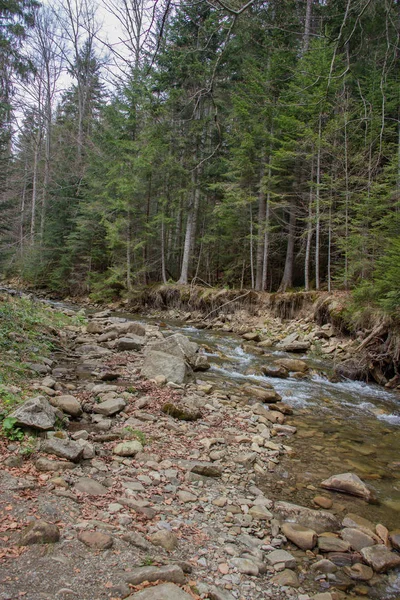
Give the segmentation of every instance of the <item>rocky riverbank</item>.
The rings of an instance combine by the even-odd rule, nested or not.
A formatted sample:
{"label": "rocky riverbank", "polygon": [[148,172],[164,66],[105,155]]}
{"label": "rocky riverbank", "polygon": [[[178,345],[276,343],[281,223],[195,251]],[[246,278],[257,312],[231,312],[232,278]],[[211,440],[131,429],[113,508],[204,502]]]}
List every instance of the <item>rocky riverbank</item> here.
{"label": "rocky riverbank", "polygon": [[[82,600],[129,598],[133,600],[185,600],[205,598],[212,600],[310,599],[329,600],[380,596],[376,586],[385,585],[394,567],[400,566],[399,534],[351,513],[345,514],[336,499],[339,492],[375,501],[368,486],[353,474],[331,473],[336,476],[323,482],[314,497],[312,509],[265,496],[260,482],[272,477],[278,463],[292,457],[291,439],[297,434],[290,409],[271,386],[246,385],[234,394],[201,379],[209,364],[201,349],[181,335],[165,336],[161,327],[117,319],[105,311],[92,315],[87,326],[68,326],[59,332],[65,350],[44,363],[41,377],[31,381],[31,397],[10,414],[18,428],[34,433],[29,446],[2,439],[1,507],[0,516],[1,600],[25,597],[33,600],[78,598]],[[276,363],[277,377],[304,376],[304,361],[282,359]],[[262,349],[258,331],[243,333],[245,341]],[[287,340],[287,329],[277,343],[311,342],[299,336]]]}

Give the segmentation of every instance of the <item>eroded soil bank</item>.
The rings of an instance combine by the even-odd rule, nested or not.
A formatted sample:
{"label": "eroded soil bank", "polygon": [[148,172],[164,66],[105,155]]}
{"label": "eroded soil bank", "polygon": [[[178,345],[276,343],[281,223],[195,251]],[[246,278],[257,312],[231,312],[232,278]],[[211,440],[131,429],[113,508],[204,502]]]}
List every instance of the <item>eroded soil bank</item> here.
{"label": "eroded soil bank", "polygon": [[[295,407],[281,401],[278,382],[300,383],[310,376],[308,364],[293,355],[274,356],[274,367],[280,371],[276,386],[253,378],[231,387],[220,377],[210,376],[218,361],[206,343],[197,348],[185,335],[160,323],[139,323],[106,312],[92,314],[88,326],[69,326],[59,332],[65,351],[54,354],[44,374],[30,381],[31,397],[42,397],[16,416],[20,427],[30,418],[36,437],[31,453],[21,456],[21,444],[2,439],[1,558],[2,600],[26,597],[31,599],[76,598],[83,600],[130,597],[136,600],[187,600],[198,597],[219,600],[297,599],[398,598],[396,566],[400,562],[398,534],[381,523],[360,517],[368,514],[368,501],[305,483],[304,506],[293,504],[293,487],[283,475],[292,461],[303,469],[294,449],[296,437],[307,440]],[[263,340],[250,322],[242,352],[259,356],[271,347],[272,335]],[[310,323],[304,322],[295,340],[285,324],[278,335],[285,344],[304,343]],[[373,488],[351,477],[352,491],[367,498]],[[222,328],[234,328],[240,313],[231,317],[218,315]],[[332,460],[331,475],[341,473],[340,464]],[[331,345],[329,334],[322,343]]]}

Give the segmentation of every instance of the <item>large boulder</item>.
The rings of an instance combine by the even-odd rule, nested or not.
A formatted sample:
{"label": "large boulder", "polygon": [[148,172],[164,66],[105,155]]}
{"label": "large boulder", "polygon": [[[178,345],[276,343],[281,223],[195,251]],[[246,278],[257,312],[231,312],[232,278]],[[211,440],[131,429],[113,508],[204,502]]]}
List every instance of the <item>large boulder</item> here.
{"label": "large boulder", "polygon": [[195,364],[196,359],[196,355],[199,351],[199,347],[196,343],[192,342],[182,334],[176,333],[162,340],[152,343],[149,347],[149,351],[156,351],[166,353],[173,356],[184,359],[191,364]]}
{"label": "large boulder", "polygon": [[42,395],[28,400],[9,415],[10,418],[16,419],[16,425],[35,429],[43,431],[50,430],[53,428],[57,418],[55,409],[50,404]]}
{"label": "large boulder", "polygon": [[336,531],[340,528],[340,522],[334,515],[327,511],[323,510],[314,510],[287,502],[279,501],[280,502],[275,502],[273,511],[274,515],[283,521],[287,521],[300,524],[313,530],[318,534],[329,531],[331,532]]}
{"label": "large boulder", "polygon": [[65,413],[73,417],[78,417],[83,413],[80,402],[73,396],[71,395],[64,395],[60,396],[54,396],[51,400],[51,404],[61,410]]}
{"label": "large boulder", "polygon": [[94,413],[100,414],[106,416],[111,416],[120,412],[126,407],[126,403],[124,399],[116,397],[118,398],[111,398],[100,403],[95,405],[93,409]]}
{"label": "large boulder", "polygon": [[139,336],[134,334],[127,334],[127,335],[118,339],[117,344],[117,349],[121,351],[131,350],[135,351],[139,351],[146,345],[146,340],[143,336]]}
{"label": "large boulder", "polygon": [[141,375],[149,379],[154,379],[158,376],[163,376],[169,382],[180,384],[186,382],[190,371],[184,359],[173,354],[159,351],[151,350],[146,354],[141,373]]}
{"label": "large boulder", "polygon": [[375,546],[366,547],[361,550],[361,554],[366,563],[370,565],[378,573],[386,572],[393,568],[400,567],[400,555],[394,552],[391,552],[385,545],[373,545]]}
{"label": "large boulder", "polygon": [[353,473],[344,473],[342,474],[334,475],[321,483],[323,488],[359,497],[369,502],[375,502],[376,498],[372,490],[366,486],[366,485],[358,476]]}
{"label": "large boulder", "polygon": [[107,333],[112,331],[116,333],[118,337],[123,336],[127,334],[132,334],[143,337],[146,335],[146,330],[144,326],[139,323],[132,321],[122,323],[114,323],[106,327],[105,332]]}
{"label": "large boulder", "polygon": [[281,366],[288,370],[288,371],[293,372],[305,373],[308,371],[308,367],[307,363],[299,359],[281,358],[275,361],[275,365]]}
{"label": "large boulder", "polygon": [[60,458],[63,458],[69,461],[75,462],[79,461],[83,454],[84,449],[78,442],[70,440],[60,439],[53,437],[53,438],[45,440],[41,443],[40,450],[48,454],[54,455]]}

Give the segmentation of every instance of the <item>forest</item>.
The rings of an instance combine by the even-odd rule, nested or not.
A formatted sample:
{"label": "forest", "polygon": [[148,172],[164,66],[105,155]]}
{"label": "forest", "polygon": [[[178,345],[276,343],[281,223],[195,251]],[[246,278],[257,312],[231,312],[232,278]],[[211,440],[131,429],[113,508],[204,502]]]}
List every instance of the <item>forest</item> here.
{"label": "forest", "polygon": [[307,290],[354,290],[360,301],[374,302],[393,314],[400,306],[400,0],[61,0],[41,5],[35,0],[4,0],[0,7],[0,250],[0,273],[56,291],[107,300],[153,282],[203,285],[272,291]]}

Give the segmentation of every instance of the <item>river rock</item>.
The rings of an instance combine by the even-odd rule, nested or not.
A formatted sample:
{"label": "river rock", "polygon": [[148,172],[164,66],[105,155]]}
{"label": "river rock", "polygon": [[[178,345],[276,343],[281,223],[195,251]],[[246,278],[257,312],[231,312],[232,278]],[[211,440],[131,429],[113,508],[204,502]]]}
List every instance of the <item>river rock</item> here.
{"label": "river rock", "polygon": [[100,414],[106,416],[111,416],[120,412],[126,407],[126,402],[121,398],[112,398],[100,403],[94,405],[93,410],[95,413]]}
{"label": "river rock", "polygon": [[82,477],[75,483],[74,487],[79,491],[93,496],[104,495],[108,492],[107,488],[100,483],[93,479],[88,477]]}
{"label": "river rock", "polygon": [[154,587],[148,588],[142,591],[138,592],[133,595],[125,599],[127,600],[193,600],[193,596],[185,592],[180,588],[172,583],[166,583]]}
{"label": "river rock", "polygon": [[369,502],[375,502],[375,495],[358,476],[353,473],[344,473],[342,474],[334,475],[321,483],[322,488],[328,489],[362,498]]}
{"label": "river rock", "polygon": [[376,544],[376,540],[375,540],[364,532],[358,529],[352,528],[346,528],[341,531],[342,538],[348,542],[353,550],[359,551],[363,548],[372,546]]}
{"label": "river rock", "polygon": [[151,566],[140,567],[136,568],[124,575],[125,581],[132,585],[139,585],[145,581],[151,582],[162,581],[180,584],[185,584],[185,576],[183,571],[179,565],[167,565],[159,567]]}
{"label": "river rock", "polygon": [[283,571],[273,576],[271,580],[275,585],[292,587],[296,588],[300,586],[299,580],[295,572],[290,569],[284,569]]}
{"label": "river rock", "polygon": [[41,457],[35,462],[35,466],[38,471],[45,472],[51,472],[68,470],[73,469],[77,466],[75,463],[67,461],[58,461],[45,458]]}
{"label": "river rock", "polygon": [[294,372],[305,373],[308,371],[308,367],[307,363],[299,359],[282,358],[275,361],[274,360],[274,364],[278,365],[283,367],[289,371]]}
{"label": "river rock", "polygon": [[163,547],[167,552],[172,552],[178,545],[178,540],[174,533],[168,530],[162,529],[150,536],[150,540],[153,545]]}
{"label": "river rock", "polygon": [[331,573],[335,573],[338,569],[337,565],[330,560],[326,559],[322,559],[311,565],[310,569],[313,571],[326,574]]}
{"label": "river rock", "polygon": [[285,342],[284,340],[276,345],[277,348],[286,352],[290,352],[294,353],[301,352],[306,352],[310,347],[310,342],[306,341],[299,341]]}
{"label": "river rock", "polygon": [[84,356],[89,356],[93,358],[98,357],[104,356],[108,355],[112,353],[112,351],[96,344],[83,344],[76,349],[77,354]]}
{"label": "river rock", "polygon": [[64,395],[62,396],[54,396],[51,400],[51,404],[61,410],[65,413],[74,417],[78,417],[83,413],[82,408],[80,403],[74,396],[70,395]]}
{"label": "river rock", "polygon": [[86,327],[86,332],[90,334],[102,334],[105,328],[105,326],[104,322],[100,322],[95,320],[91,320]]}
{"label": "river rock", "polygon": [[140,374],[148,379],[153,379],[160,375],[166,378],[167,381],[178,384],[184,383],[187,379],[190,372],[184,359],[164,352],[151,350],[146,353],[143,366]]}
{"label": "river rock", "polygon": [[37,396],[37,397],[29,399],[9,415],[10,418],[16,419],[16,425],[36,429],[43,431],[50,430],[53,428],[56,421],[56,411],[46,399],[42,396]]}
{"label": "river rock", "polygon": [[24,546],[36,544],[55,543],[59,541],[60,537],[60,532],[57,526],[51,523],[49,523],[43,520],[39,520],[32,523],[26,528],[22,532],[19,539],[19,545]]}
{"label": "river rock", "polygon": [[199,346],[195,343],[190,341],[186,336],[177,333],[149,345],[149,350],[162,352],[176,357],[185,359],[190,363],[194,362],[195,357],[199,350]]}
{"label": "river rock", "polygon": [[68,440],[60,439],[54,437],[49,439],[45,440],[41,443],[40,450],[48,454],[52,454],[61,458],[74,462],[78,462],[83,454],[83,447],[77,442],[72,440]]}
{"label": "river rock", "polygon": [[210,462],[202,461],[197,461],[190,467],[190,471],[197,474],[208,477],[212,477],[217,478],[222,476],[222,472],[221,467],[217,466]]}
{"label": "river rock", "polygon": [[111,324],[106,327],[105,332],[116,332],[119,337],[121,337],[129,333],[139,336],[144,337],[146,334],[146,330],[144,326],[139,323],[132,321],[121,323],[115,323]]}
{"label": "river rock", "polygon": [[208,360],[206,356],[202,354],[196,356],[194,362],[192,363],[192,367],[194,371],[198,372],[199,371],[205,371],[211,368],[211,365]]}
{"label": "river rock", "polygon": [[266,389],[262,387],[253,386],[245,385],[243,388],[244,392],[252,397],[256,398],[266,403],[273,403],[281,400],[281,396],[273,389]]}
{"label": "river rock", "polygon": [[236,600],[232,594],[229,591],[217,586],[212,586],[209,590],[208,594],[208,598],[211,600]]}
{"label": "river rock", "polygon": [[125,441],[118,444],[113,448],[113,453],[118,456],[127,457],[134,456],[138,453],[143,451],[143,446],[139,441],[135,440]]}
{"label": "river rock", "polygon": [[344,567],[344,572],[352,579],[360,581],[368,581],[373,578],[374,573],[372,568],[366,565],[360,563],[356,563],[350,567]]}
{"label": "river rock", "polygon": [[372,522],[365,518],[353,513],[348,513],[344,518],[342,522],[343,528],[354,528],[359,529],[369,534],[375,532],[375,526]]}
{"label": "river rock", "polygon": [[361,554],[366,563],[372,567],[378,573],[386,572],[393,568],[400,567],[400,555],[391,551],[383,545],[375,545],[373,546],[364,548],[361,550]]}
{"label": "river rock", "polygon": [[276,550],[266,554],[266,560],[270,565],[274,566],[278,564],[283,564],[285,568],[291,569],[296,567],[296,560],[293,555],[288,552],[284,550]]}
{"label": "river rock", "polygon": [[290,375],[289,374],[288,370],[282,366],[266,365],[265,365],[261,367],[261,371],[263,372],[265,376],[269,377],[280,378],[286,378]]}
{"label": "river rock", "polygon": [[303,550],[312,550],[317,542],[317,535],[315,531],[311,529],[305,527],[296,523],[283,522],[281,529],[286,538]]}
{"label": "river rock", "polygon": [[318,534],[325,532],[338,530],[340,527],[340,522],[334,515],[327,511],[311,509],[290,503],[288,502],[280,501],[274,503],[273,513],[282,520],[287,521],[294,522],[314,530]]}
{"label": "river rock", "polygon": [[94,550],[105,550],[111,548],[113,545],[113,539],[111,535],[98,532],[83,531],[78,534],[78,540],[80,541],[88,547]]}
{"label": "river rock", "polygon": [[350,544],[346,541],[334,536],[320,536],[318,539],[318,547],[320,551],[325,552],[347,552],[350,548]]}
{"label": "river rock", "polygon": [[400,550],[400,533],[394,532],[393,531],[390,535],[390,540],[394,549],[399,550]]}
{"label": "river rock", "polygon": [[248,513],[253,519],[258,520],[271,520],[273,517],[272,513],[264,506],[262,505],[254,505],[249,509]]}
{"label": "river rock", "polygon": [[239,573],[248,575],[257,576],[259,575],[259,569],[257,565],[251,560],[244,558],[232,558],[230,562],[231,562],[234,567],[239,571]]}
{"label": "river rock", "polygon": [[118,351],[130,351],[128,350],[136,351],[140,351],[144,347],[146,343],[146,339],[140,336],[133,334],[118,339],[117,346]]}

